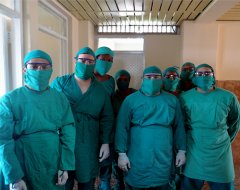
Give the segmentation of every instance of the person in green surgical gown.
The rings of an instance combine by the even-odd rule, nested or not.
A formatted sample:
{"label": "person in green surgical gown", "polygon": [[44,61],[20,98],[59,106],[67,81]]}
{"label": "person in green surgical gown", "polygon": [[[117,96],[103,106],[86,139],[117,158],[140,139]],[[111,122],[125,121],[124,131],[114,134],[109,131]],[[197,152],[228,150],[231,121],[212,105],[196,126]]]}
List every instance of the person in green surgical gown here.
{"label": "person in green surgical gown", "polygon": [[239,129],[240,119],[239,102],[234,94],[226,90],[215,87],[215,77],[213,68],[207,64],[201,64],[196,68],[195,75],[193,78],[193,82],[197,87],[180,95],[181,104],[186,116],[185,125],[187,129],[187,158],[185,168],[183,172],[184,176],[182,187],[183,190],[201,190],[205,180],[207,181],[212,190],[231,190],[231,186],[234,180],[234,168],[232,154],[231,144],[235,137]]}
{"label": "person in green surgical gown", "polygon": [[193,63],[189,62],[185,62],[182,66],[181,68],[180,79],[178,86],[178,90],[179,88],[180,92],[184,92],[189,90],[195,87],[195,86],[192,81],[193,75],[194,77],[194,73],[195,65]]}
{"label": "person in green surgical gown", "polygon": [[164,79],[163,80],[163,89],[168,92],[176,96],[178,96],[180,92],[177,87],[178,87],[179,81],[179,74],[177,68],[173,67],[169,67],[165,69],[163,75]]}
{"label": "person in green surgical gown", "polygon": [[174,146],[178,151],[176,158],[176,166],[182,166],[185,162],[186,138],[181,109],[177,98],[171,94],[161,90],[162,82],[162,74],[159,68],[155,66],[150,66],[145,69],[143,73],[143,80],[140,90],[126,97],[121,106],[117,120],[115,139],[115,149],[119,156],[118,159],[118,166],[126,173],[124,173],[126,185],[126,189],[136,190],[147,189],[155,189],[164,190],[169,188],[170,177],[172,169],[173,151]]}
{"label": "person in green surgical gown", "polygon": [[[96,62],[94,74],[96,78],[104,87],[110,97],[112,97],[113,94],[115,89],[115,81],[113,77],[111,75],[107,74],[111,68],[112,66],[113,61],[114,53],[110,48],[104,46],[99,48],[98,48],[95,53],[96,58]],[[100,163],[99,178],[100,180],[98,188],[100,190],[111,190],[110,182],[111,176],[111,172],[113,157],[113,153],[114,147],[113,149],[113,144],[112,142],[109,144],[110,148],[110,155],[107,159]]]}
{"label": "person in green surgical gown", "polygon": [[32,50],[24,57],[24,78],[25,86],[19,88],[12,91],[0,98],[0,157],[1,169],[5,180],[5,184],[10,184],[9,190],[57,190],[63,189],[68,177],[68,170],[75,170],[75,164],[74,148],[75,144],[75,133],[74,120],[69,102],[63,94],[48,86],[52,71],[52,60],[48,54],[40,50]]}
{"label": "person in green surgical gown", "polygon": [[66,186],[66,189],[72,190],[73,186],[74,178],[78,181],[78,189],[88,190],[93,188],[94,182],[98,174],[98,162],[101,162],[109,156],[109,145],[113,123],[113,112],[109,96],[101,83],[97,81],[93,74],[95,66],[95,55],[92,49],[88,47],[84,47],[77,52],[75,59],[76,59],[75,68],[75,73],[59,77],[58,77],[52,82],[51,86],[64,93],[67,97],[70,103],[75,120],[76,130],[76,144],[75,148],[76,164],[76,172],[70,176]]}

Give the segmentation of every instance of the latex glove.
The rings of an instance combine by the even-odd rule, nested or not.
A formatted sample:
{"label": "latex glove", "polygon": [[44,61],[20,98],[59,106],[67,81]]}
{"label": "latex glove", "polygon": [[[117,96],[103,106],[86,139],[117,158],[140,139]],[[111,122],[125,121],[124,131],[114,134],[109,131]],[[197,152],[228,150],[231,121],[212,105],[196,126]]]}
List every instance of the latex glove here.
{"label": "latex glove", "polygon": [[179,150],[176,156],[176,166],[179,167],[185,164],[186,160],[185,152],[187,152],[183,150]]}
{"label": "latex glove", "polygon": [[65,185],[66,182],[68,178],[68,172],[66,171],[59,170],[58,173],[58,179],[56,185],[62,186],[60,185]]}
{"label": "latex glove", "polygon": [[27,190],[27,187],[24,181],[22,180],[20,180],[17,182],[9,185],[9,189],[12,190]]}
{"label": "latex glove", "polygon": [[99,162],[101,162],[107,158],[108,158],[110,154],[109,145],[110,144],[102,144],[102,145],[100,149],[99,158]]}
{"label": "latex glove", "polygon": [[127,153],[119,153],[118,160],[118,167],[124,171],[127,172],[129,168],[130,169],[131,168],[129,159],[128,158],[126,154]]}

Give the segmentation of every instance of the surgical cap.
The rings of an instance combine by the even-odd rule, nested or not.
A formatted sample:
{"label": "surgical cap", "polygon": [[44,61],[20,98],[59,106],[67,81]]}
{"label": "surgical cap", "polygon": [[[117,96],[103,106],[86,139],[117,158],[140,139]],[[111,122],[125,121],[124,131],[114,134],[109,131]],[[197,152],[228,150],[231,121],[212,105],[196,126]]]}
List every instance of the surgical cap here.
{"label": "surgical cap", "polygon": [[95,54],[93,50],[91,48],[87,47],[83,47],[83,48],[79,50],[76,54],[75,59],[77,59],[80,54],[89,54],[93,56],[95,59]]}
{"label": "surgical cap", "polygon": [[186,62],[181,66],[183,67],[188,65],[193,67],[194,69],[195,67],[195,65],[191,62]]}
{"label": "surgical cap", "polygon": [[205,63],[203,64],[201,64],[196,67],[195,71],[196,71],[200,68],[205,67],[210,68],[213,73],[214,73],[214,72],[213,68],[209,65]]}
{"label": "surgical cap", "polygon": [[44,59],[48,61],[50,65],[52,65],[52,61],[50,55],[49,55],[45,52],[41,50],[33,50],[29,52],[29,54],[28,52],[24,58],[24,65],[26,66],[27,63],[32,59],[40,58]]}
{"label": "surgical cap", "polygon": [[131,77],[129,72],[125,70],[118,70],[120,71],[116,72],[115,76],[115,80],[116,80],[122,75],[127,76],[130,80]]}
{"label": "surgical cap", "polygon": [[177,68],[173,67],[168,67],[168,68],[164,70],[163,76],[165,76],[167,72],[176,72],[179,77],[179,73]]}
{"label": "surgical cap", "polygon": [[162,73],[160,69],[158,67],[154,66],[150,66],[146,68],[145,67],[143,74],[143,75],[150,74],[158,74],[162,75]]}
{"label": "surgical cap", "polygon": [[95,52],[96,57],[103,54],[106,54],[111,56],[114,57],[114,52],[109,48],[104,46],[99,48],[96,50],[96,54]]}

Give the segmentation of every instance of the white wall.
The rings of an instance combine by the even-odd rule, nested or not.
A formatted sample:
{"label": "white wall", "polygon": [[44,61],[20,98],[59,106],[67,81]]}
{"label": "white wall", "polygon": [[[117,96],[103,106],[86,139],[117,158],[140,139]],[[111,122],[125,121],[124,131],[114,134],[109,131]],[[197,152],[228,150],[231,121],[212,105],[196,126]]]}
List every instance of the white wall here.
{"label": "white wall", "polygon": [[155,65],[159,67],[162,71],[168,67],[171,66],[180,66],[181,60],[181,35],[145,35],[144,38],[144,46],[145,64],[146,68],[148,66]]}
{"label": "white wall", "polygon": [[240,69],[240,53],[240,40],[239,36],[240,28],[240,22],[219,22],[203,23],[189,22],[183,22],[182,29],[182,62],[190,61],[197,65],[204,63],[210,64],[215,70],[217,80],[240,80],[240,75],[237,73]]}

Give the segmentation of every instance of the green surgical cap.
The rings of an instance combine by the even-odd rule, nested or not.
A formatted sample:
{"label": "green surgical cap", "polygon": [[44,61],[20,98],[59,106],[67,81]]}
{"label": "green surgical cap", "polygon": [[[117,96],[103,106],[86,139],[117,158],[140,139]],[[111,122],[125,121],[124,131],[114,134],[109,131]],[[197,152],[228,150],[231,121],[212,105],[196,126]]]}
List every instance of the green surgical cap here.
{"label": "green surgical cap", "polygon": [[143,74],[143,75],[150,74],[162,74],[161,70],[157,67],[155,66],[150,66],[146,68],[145,67]]}
{"label": "green surgical cap", "polygon": [[131,77],[129,72],[125,70],[118,70],[120,71],[116,72],[115,76],[115,80],[116,80],[122,75],[127,76],[130,80]]}
{"label": "green surgical cap", "polygon": [[109,48],[104,46],[99,48],[96,50],[96,54],[95,52],[96,57],[103,54],[106,54],[111,56],[114,57],[114,52]]}
{"label": "green surgical cap", "polygon": [[173,67],[168,67],[168,68],[164,70],[163,76],[165,76],[167,72],[176,72],[179,77],[179,73],[177,68]]}
{"label": "green surgical cap", "polygon": [[95,54],[93,50],[91,48],[87,47],[83,47],[83,48],[79,50],[76,54],[75,59],[77,59],[80,54],[89,54],[93,56],[95,59]]}
{"label": "green surgical cap", "polygon": [[205,63],[203,64],[201,64],[196,67],[195,71],[197,71],[199,68],[206,67],[211,69],[213,73],[214,73],[214,72],[213,68],[209,65]]}
{"label": "green surgical cap", "polygon": [[24,65],[26,66],[27,63],[32,59],[40,58],[44,59],[48,61],[50,65],[52,65],[52,61],[50,56],[45,52],[41,50],[33,50],[29,52],[28,52],[24,58]]}
{"label": "green surgical cap", "polygon": [[183,67],[188,65],[193,67],[194,69],[195,67],[195,65],[191,62],[186,62],[181,66]]}

